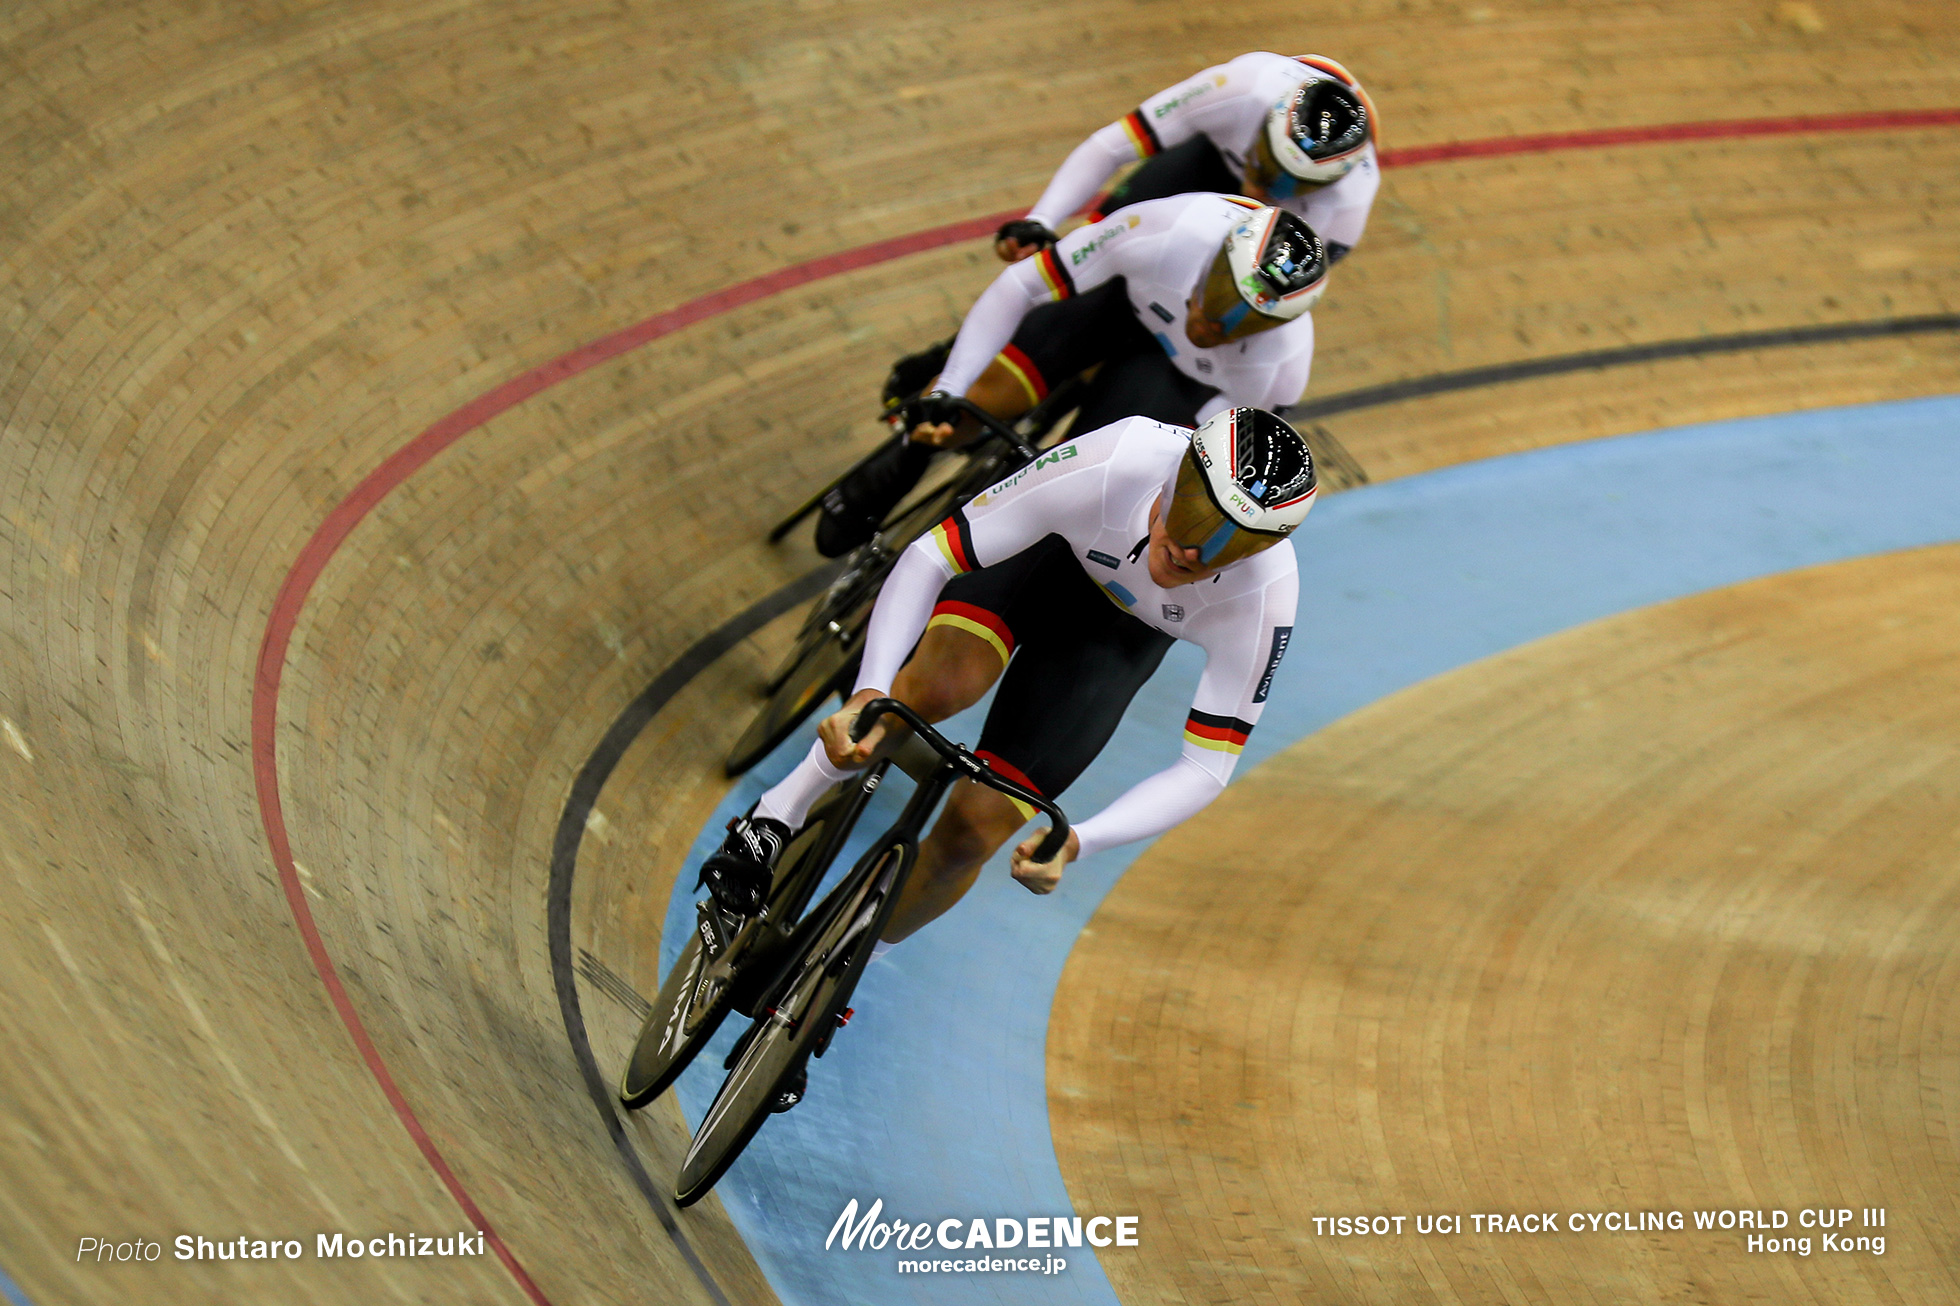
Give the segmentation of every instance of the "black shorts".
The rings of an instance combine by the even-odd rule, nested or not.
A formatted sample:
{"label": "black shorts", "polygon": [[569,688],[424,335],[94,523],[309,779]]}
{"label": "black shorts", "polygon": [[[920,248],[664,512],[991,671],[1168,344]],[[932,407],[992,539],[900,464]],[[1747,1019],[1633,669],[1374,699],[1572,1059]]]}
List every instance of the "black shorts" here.
{"label": "black shorts", "polygon": [[1195,413],[1218,391],[1179,372],[1133,308],[1123,278],[1119,278],[1059,302],[1040,305],[1028,312],[999,360],[1018,378],[1031,402],[1038,402],[1055,386],[1096,364],[1103,364],[1080,404],[1073,430],[1082,433],[1134,415],[1177,425],[1196,426]]}
{"label": "black shorts", "polygon": [[1131,204],[1193,192],[1215,192],[1233,196],[1241,193],[1242,179],[1229,166],[1209,139],[1200,133],[1184,142],[1151,156],[1112,189],[1090,217],[1096,220]]}
{"label": "black shorts", "polygon": [[1134,618],[1087,576],[1063,537],[1052,535],[1003,562],[955,577],[943,588],[928,627],[946,625],[987,640],[1007,663],[975,752],[1009,777],[1052,799],[1062,794],[1099,753],[1115,730],[1135,693],[1152,675],[1175,639]]}

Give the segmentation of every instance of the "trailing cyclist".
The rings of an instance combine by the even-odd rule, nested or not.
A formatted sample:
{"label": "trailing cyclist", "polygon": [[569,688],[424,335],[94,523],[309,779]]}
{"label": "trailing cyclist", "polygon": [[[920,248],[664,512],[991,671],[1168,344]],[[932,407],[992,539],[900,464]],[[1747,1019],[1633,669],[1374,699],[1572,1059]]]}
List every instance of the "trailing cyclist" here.
{"label": "trailing cyclist", "polygon": [[1073,429],[1086,432],[1132,415],[1188,427],[1234,405],[1275,410],[1297,401],[1308,383],[1314,343],[1311,309],[1324,291],[1329,265],[1322,239],[1294,213],[1226,194],[1188,194],[1144,202],[1072,233],[1038,256],[1006,267],[970,309],[937,380],[938,388],[906,409],[909,431],[826,495],[816,533],[819,550],[833,557],[869,539],[887,513],[921,476],[935,449],[963,443],[972,433],[937,396],[963,396],[996,417],[1011,419],[1028,411],[1062,381],[1101,364],[1081,402]]}
{"label": "trailing cyclist", "polygon": [[[1279,416],[1250,408],[1230,408],[1190,430],[1144,418],[1126,419],[1076,438],[977,496],[904,552],[877,601],[855,694],[826,722],[804,760],[737,822],[701,872],[720,907],[738,916],[755,914],[768,892],[776,858],[823,792],[867,763],[885,730],[881,724],[854,743],[850,731],[862,706],[887,694],[936,722],[969,706],[1001,681],[974,753],[997,772],[1049,799],[1059,796],[1101,751],[1135,694],[1177,638],[1198,643],[1208,659],[1186,720],[1182,755],[1074,829],[1052,861],[1036,862],[1038,834],[1017,847],[1011,874],[1034,893],[1052,892],[1069,860],[1162,833],[1201,810],[1221,792],[1260,714],[1292,632],[1298,588],[1290,537],[1316,497],[1316,470],[1304,439]],[[901,940],[949,908],[974,882],[981,866],[1023,823],[1030,811],[993,789],[962,780],[928,838],[882,933],[887,943]]]}
{"label": "trailing cyclist", "polygon": [[[1006,262],[1025,258],[1054,243],[1061,223],[1094,201],[1092,222],[1137,202],[1192,191],[1235,192],[1294,212],[1326,240],[1329,264],[1340,261],[1360,240],[1379,184],[1374,106],[1356,78],[1337,61],[1316,55],[1292,57],[1256,51],[1211,68],[1144,100],[1138,109],[1092,134],[1068,156],[1026,217],[1003,225],[995,249]],[[1121,169],[1141,159],[1141,165],[1098,200],[1098,196]]]}

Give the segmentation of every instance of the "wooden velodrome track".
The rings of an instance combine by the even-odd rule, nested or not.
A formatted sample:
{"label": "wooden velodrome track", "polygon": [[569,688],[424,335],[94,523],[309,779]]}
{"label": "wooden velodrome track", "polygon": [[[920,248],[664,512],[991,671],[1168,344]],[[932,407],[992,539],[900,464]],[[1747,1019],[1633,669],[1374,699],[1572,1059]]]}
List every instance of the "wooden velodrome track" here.
{"label": "wooden velodrome track", "polygon": [[[0,14],[6,287],[0,369],[0,531],[5,533],[0,846],[13,906],[0,930],[0,1267],[31,1301],[772,1301],[773,1296],[716,1202],[680,1215],[649,1201],[601,1123],[566,1038],[545,911],[556,826],[575,776],[621,708],[703,636],[808,568],[808,552],[762,546],[763,527],[869,438],[863,415],[891,356],[947,329],[995,265],[973,241],[883,263],[730,310],[501,402],[465,406],[577,347],[704,294],[839,251],[1024,204],[1074,140],[1198,65],[1253,48],[1324,48],[1368,79],[1395,147],[1667,123],[1960,107],[1960,28],[1942,3],[1276,6],[1063,6],[153,3],[21,3]],[[1142,1210],[1165,1235],[1110,1273],[1125,1301],[1943,1301],[1954,1299],[1952,944],[1954,556],[1936,550],[1773,579],[1586,628],[1401,695],[1301,744],[1141,861],[1071,960],[1051,1042],[1057,1153],[1084,1205]],[[1607,347],[1956,313],[1960,127],[1795,133],[1437,161],[1391,170],[1367,238],[1320,313],[1314,396]],[[1934,328],[1562,374],[1355,410],[1325,422],[1376,480],[1528,447],[1705,419],[1960,390],[1960,336]],[[1335,1209],[1550,1200],[1583,1187],[1635,1208],[1694,1195],[1664,1163],[1689,1130],[1745,1168],[1807,1158],[1802,1194],[1916,1208],[1885,1261],[1768,1263],[1686,1244],[1458,1243],[1427,1261],[1305,1241],[1300,1219]],[[627,753],[587,822],[571,915],[593,1045],[616,1048],[632,1024],[605,986],[654,987],[655,941],[680,856],[725,788],[717,766],[778,628],[696,674]],[[1891,931],[1842,984],[1807,951],[1750,958],[1685,897],[1586,864],[1626,912],[1653,911],[1634,948],[1610,915],[1565,905],[1518,949],[1556,889],[1540,872],[1612,839],[1649,846],[1707,895],[1757,894],[1769,933],[1798,941]],[[482,1224],[501,1252],[466,1261],[78,1264],[77,1240],[445,1231]],[[1309,884],[1246,852],[1247,889],[1224,900],[1192,890],[1191,859],[1272,791],[1309,804],[1326,858]],[[1216,938],[1256,943],[1209,988],[1138,993],[1137,948],[1174,960]],[[628,1126],[657,1184],[671,1175],[685,1132],[670,1102]],[[458,438],[373,503],[348,496],[430,428]],[[1624,762],[1631,739],[1711,762],[1672,788]],[[1244,983],[1302,949],[1327,959],[1298,989]],[[1859,863],[1841,892],[1798,892],[1820,859]],[[1395,974],[1359,1020],[1337,991]],[[1199,1020],[1225,1054],[1180,1056]],[[1440,1097],[1418,1071],[1440,1064],[1465,1091]],[[1834,1087],[1885,1125],[1852,1128]],[[1678,1099],[1684,1057],[1703,1096]]]}

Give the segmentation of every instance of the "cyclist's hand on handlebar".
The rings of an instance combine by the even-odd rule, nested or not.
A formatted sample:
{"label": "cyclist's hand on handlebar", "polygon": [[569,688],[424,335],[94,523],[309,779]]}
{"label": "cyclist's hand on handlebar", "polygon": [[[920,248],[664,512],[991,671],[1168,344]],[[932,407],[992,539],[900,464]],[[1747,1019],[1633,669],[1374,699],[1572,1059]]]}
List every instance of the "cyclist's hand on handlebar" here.
{"label": "cyclist's hand on handlebar", "polygon": [[1039,845],[1049,832],[1049,828],[1043,828],[1017,846],[1013,854],[1011,872],[1015,879],[1036,894],[1050,894],[1059,884],[1065,866],[1079,854],[1080,837],[1071,829],[1062,849],[1051,862],[1036,862],[1031,860]]}
{"label": "cyclist's hand on handlebar", "polygon": [[942,447],[953,443],[957,425],[964,413],[950,402],[952,397],[942,391],[932,390],[910,401],[905,408],[903,420],[914,442],[935,447]]}
{"label": "cyclist's hand on handlebar", "polygon": [[850,730],[863,707],[874,699],[884,696],[884,692],[873,687],[859,691],[838,711],[825,719],[819,726],[819,735],[830,763],[835,767],[855,769],[867,763],[887,731],[884,721],[875,723],[860,742],[850,739]]}
{"label": "cyclist's hand on handlebar", "polygon": [[1026,219],[1005,222],[998,230],[995,243],[995,252],[1003,262],[1012,263],[1027,258],[1055,244],[1058,238],[1055,233],[1040,222]]}

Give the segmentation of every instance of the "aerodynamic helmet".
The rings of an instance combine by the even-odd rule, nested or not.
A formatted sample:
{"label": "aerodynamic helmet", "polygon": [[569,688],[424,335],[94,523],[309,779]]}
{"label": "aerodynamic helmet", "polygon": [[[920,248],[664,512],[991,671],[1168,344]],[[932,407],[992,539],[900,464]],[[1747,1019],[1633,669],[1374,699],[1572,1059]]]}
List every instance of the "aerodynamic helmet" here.
{"label": "aerodynamic helmet", "polygon": [[1271,106],[1263,130],[1255,137],[1249,163],[1252,176],[1273,198],[1287,198],[1304,188],[1326,185],[1341,179],[1358,164],[1373,135],[1372,118],[1365,99],[1357,89],[1337,80],[1316,79],[1306,82]]}
{"label": "aerodynamic helmet", "polygon": [[1314,460],[1305,439],[1280,416],[1256,408],[1233,408],[1212,417],[1197,428],[1167,487],[1166,530],[1173,544],[1199,550],[1199,563],[1209,567],[1222,567],[1263,550],[1285,538],[1306,518],[1318,491]]}
{"label": "aerodynamic helmet", "polygon": [[1222,326],[1229,341],[1297,319],[1311,309],[1324,292],[1329,266],[1323,243],[1303,219],[1287,211],[1269,206],[1251,211],[1229,231],[1206,276],[1201,298],[1205,316]]}

